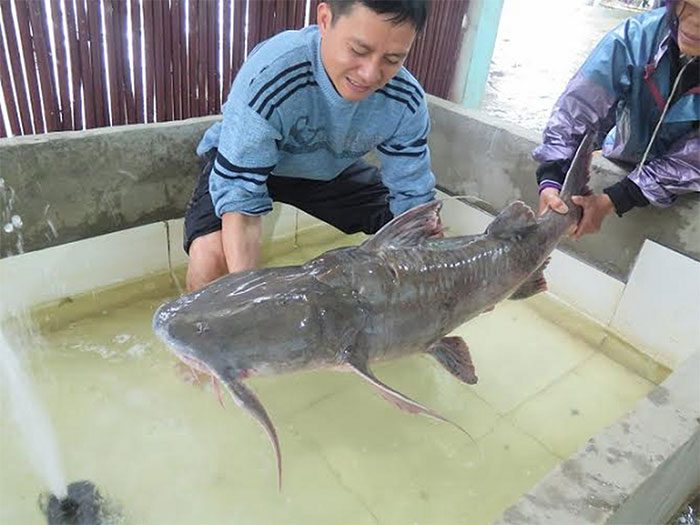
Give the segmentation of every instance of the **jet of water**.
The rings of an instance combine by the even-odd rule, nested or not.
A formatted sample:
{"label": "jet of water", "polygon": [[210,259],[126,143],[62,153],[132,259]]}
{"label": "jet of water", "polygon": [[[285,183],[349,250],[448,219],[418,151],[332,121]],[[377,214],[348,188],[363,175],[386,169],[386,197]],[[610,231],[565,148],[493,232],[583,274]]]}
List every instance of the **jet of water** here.
{"label": "jet of water", "polygon": [[22,435],[25,447],[32,465],[49,490],[60,499],[67,495],[67,486],[60,459],[57,443],[51,423],[42,405],[36,396],[30,378],[23,368],[21,360],[13,350],[7,338],[0,328],[0,382],[3,386],[14,419]]}

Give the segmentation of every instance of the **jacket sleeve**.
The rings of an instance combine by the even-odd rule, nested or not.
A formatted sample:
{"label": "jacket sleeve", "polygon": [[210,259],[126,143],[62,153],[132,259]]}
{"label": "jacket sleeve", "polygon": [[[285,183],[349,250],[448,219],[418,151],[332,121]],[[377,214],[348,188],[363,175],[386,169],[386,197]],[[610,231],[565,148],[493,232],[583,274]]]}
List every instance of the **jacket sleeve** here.
{"label": "jacket sleeve", "polygon": [[541,164],[536,174],[540,188],[551,186],[560,188],[571,160],[580,141],[587,131],[594,131],[599,138],[604,137],[614,125],[616,104],[629,88],[630,84],[629,71],[632,65],[638,62],[639,46],[634,44],[639,40],[641,29],[637,20],[629,19],[605,36],[591,53],[580,69],[571,80],[555,104],[543,134],[543,143],[533,151],[533,158]]}
{"label": "jacket sleeve", "polygon": [[621,215],[633,207],[642,206],[648,203],[661,207],[668,207],[675,201],[678,195],[693,192],[700,192],[700,132],[696,129],[675,142],[665,155],[654,158],[643,166],[631,172],[628,177],[604,190],[609,195],[615,206],[616,212]]}
{"label": "jacket sleeve", "polygon": [[435,179],[430,166],[430,155],[427,139],[430,128],[427,106],[424,101],[412,113],[408,108],[397,131],[392,138],[379,145],[377,149],[381,163],[382,181],[389,190],[389,203],[392,214],[396,216],[416,206],[430,201],[435,198]]}

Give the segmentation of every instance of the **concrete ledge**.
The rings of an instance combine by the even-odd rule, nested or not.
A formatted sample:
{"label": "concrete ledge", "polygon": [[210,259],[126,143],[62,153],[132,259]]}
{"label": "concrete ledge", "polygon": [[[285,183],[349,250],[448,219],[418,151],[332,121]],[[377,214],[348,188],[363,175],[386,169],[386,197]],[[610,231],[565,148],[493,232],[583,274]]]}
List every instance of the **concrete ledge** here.
{"label": "concrete ledge", "polygon": [[[23,251],[27,252],[154,222],[181,217],[192,192],[199,169],[195,149],[197,142],[216,117],[205,117],[168,123],[132,125],[73,132],[60,132],[34,136],[18,137],[0,140],[0,179],[4,179],[5,195],[13,194],[12,212],[22,218],[21,241]],[[0,231],[0,257],[16,253],[16,235]],[[0,204],[3,191],[0,187]]]}
{"label": "concrete ledge", "polygon": [[654,474],[639,487],[608,520],[609,525],[626,525],[636,523],[667,523],[684,503],[700,485],[700,470],[698,466],[700,455],[700,431],[696,430],[691,439],[656,470]]}
{"label": "concrete ledge", "polygon": [[636,405],[632,411],[589,441],[588,445],[557,467],[532,490],[506,511],[496,523],[500,525],[520,525],[524,524],[555,525],[574,523],[582,525],[608,523],[621,524],[666,523],[680,506],[700,484],[700,394],[697,388],[697,379],[700,375],[700,353],[695,353],[658,387]]}

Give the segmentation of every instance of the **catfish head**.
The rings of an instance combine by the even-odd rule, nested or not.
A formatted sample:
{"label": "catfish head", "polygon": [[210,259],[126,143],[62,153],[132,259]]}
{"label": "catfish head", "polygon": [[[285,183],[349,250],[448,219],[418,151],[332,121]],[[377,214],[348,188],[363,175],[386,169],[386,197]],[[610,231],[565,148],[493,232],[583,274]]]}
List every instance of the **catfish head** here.
{"label": "catfish head", "polygon": [[338,348],[350,335],[349,331],[353,325],[352,318],[359,314],[349,295],[320,282],[299,267],[258,270],[225,276],[203,289],[181,297],[161,306],[154,316],[153,327],[157,335],[187,364],[198,370],[215,376],[225,369],[237,377],[283,373],[314,366],[334,365],[338,358]]}

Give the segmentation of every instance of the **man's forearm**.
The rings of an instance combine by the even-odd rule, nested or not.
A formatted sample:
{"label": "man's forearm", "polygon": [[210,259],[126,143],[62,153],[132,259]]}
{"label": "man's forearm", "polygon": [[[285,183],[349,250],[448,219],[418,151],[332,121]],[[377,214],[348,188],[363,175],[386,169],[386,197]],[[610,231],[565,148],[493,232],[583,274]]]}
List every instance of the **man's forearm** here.
{"label": "man's forearm", "polygon": [[238,272],[256,268],[259,260],[262,225],[260,216],[249,216],[239,213],[232,212],[223,214],[222,221],[222,240],[224,252],[229,273]]}

